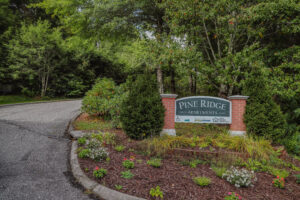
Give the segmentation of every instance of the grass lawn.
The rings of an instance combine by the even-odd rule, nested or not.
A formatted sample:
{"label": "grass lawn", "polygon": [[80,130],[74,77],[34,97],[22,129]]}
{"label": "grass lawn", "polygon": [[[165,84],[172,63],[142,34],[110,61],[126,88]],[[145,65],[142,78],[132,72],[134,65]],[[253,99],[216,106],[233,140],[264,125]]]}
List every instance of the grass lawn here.
{"label": "grass lawn", "polygon": [[0,105],[9,104],[21,103],[34,102],[46,101],[53,100],[59,100],[68,99],[64,97],[52,98],[46,97],[48,98],[32,97],[28,97],[20,95],[3,95],[5,96],[0,96]]}

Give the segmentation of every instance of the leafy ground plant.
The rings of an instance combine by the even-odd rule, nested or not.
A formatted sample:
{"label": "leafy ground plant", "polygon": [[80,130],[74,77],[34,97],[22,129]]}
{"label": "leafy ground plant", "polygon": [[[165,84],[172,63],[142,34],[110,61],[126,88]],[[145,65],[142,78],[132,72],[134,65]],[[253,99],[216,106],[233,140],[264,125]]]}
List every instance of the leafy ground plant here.
{"label": "leafy ground plant", "polygon": [[82,137],[80,139],[79,137],[77,141],[79,145],[85,145],[86,143],[86,138]]}
{"label": "leafy ground plant", "polygon": [[131,170],[129,170],[121,172],[121,177],[126,179],[130,179],[135,175],[129,171]]}
{"label": "leafy ground plant", "polygon": [[115,188],[118,190],[120,190],[124,187],[121,185],[115,185]]}
{"label": "leafy ground plant", "polygon": [[197,185],[202,187],[207,186],[211,184],[211,179],[207,177],[197,177],[193,178],[194,183],[198,184]]}
{"label": "leafy ground plant", "polygon": [[228,196],[225,197],[224,200],[242,200],[242,197],[238,194],[234,192],[228,192]]}
{"label": "leafy ground plant", "polygon": [[128,158],[124,158],[124,161],[122,163],[123,167],[125,167],[127,169],[133,169],[134,167],[134,162],[131,160],[126,159]]}
{"label": "leafy ground plant", "polygon": [[300,174],[296,174],[298,175],[295,175],[296,179],[296,181],[299,185],[300,183]]}
{"label": "leafy ground plant", "polygon": [[115,147],[115,150],[119,152],[120,152],[124,151],[125,147],[123,145],[119,145]]}
{"label": "leafy ground plant", "polygon": [[104,177],[107,173],[107,170],[102,168],[101,169],[97,166],[96,166],[93,172],[93,176],[96,178],[100,179]]}
{"label": "leafy ground plant", "polygon": [[157,158],[151,158],[151,159],[147,161],[147,164],[154,167],[158,168],[161,167],[161,159]]}
{"label": "leafy ground plant", "polygon": [[151,188],[149,193],[151,193],[149,194],[153,197],[158,197],[162,199],[163,199],[163,193],[160,188],[160,186],[156,186],[156,188]]}
{"label": "leafy ground plant", "polygon": [[253,181],[254,183],[257,179],[253,171],[249,171],[246,169],[241,169],[233,167],[232,167],[226,171],[223,175],[222,178],[223,178],[232,184],[239,188],[240,187],[244,187],[253,186]]}
{"label": "leafy ground plant", "polygon": [[83,149],[79,152],[78,157],[81,158],[88,158],[90,153],[90,149]]}
{"label": "leafy ground plant", "polygon": [[283,177],[281,177],[277,176],[276,179],[275,178],[272,182],[274,186],[282,189],[285,187],[285,181]]}

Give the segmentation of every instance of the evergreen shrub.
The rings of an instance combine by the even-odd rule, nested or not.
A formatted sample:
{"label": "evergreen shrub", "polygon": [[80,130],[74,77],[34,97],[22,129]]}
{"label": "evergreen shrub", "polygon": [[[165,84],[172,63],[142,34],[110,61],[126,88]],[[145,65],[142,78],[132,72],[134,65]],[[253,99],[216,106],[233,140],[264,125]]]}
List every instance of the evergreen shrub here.
{"label": "evergreen shrub", "polygon": [[162,129],[164,120],[164,114],[165,110],[163,105],[161,99],[156,82],[151,75],[147,74],[138,76],[136,81],[132,82],[129,86],[129,93],[127,98],[123,101],[121,109],[120,118],[122,123],[122,127],[130,138],[137,139],[142,139],[151,136],[159,135]]}
{"label": "evergreen shrub", "polygon": [[266,76],[263,72],[260,67],[254,67],[248,78],[246,79],[244,87],[244,94],[250,97],[247,101],[245,117],[244,121],[245,121],[248,133],[253,134],[258,136],[262,136],[273,141],[278,142],[286,136],[286,122],[283,114],[280,109],[279,105],[276,104],[272,97],[272,94],[268,86]]}

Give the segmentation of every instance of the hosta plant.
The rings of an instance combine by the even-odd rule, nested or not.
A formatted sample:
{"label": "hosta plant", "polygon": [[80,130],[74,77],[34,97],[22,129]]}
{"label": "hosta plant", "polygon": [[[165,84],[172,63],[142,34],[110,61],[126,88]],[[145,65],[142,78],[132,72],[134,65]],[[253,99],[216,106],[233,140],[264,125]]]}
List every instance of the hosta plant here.
{"label": "hosta plant", "polygon": [[222,178],[223,178],[232,184],[236,186],[234,187],[244,187],[253,186],[253,184],[257,179],[254,172],[253,171],[249,171],[245,169],[241,169],[234,167],[232,167],[226,171],[222,176]]}

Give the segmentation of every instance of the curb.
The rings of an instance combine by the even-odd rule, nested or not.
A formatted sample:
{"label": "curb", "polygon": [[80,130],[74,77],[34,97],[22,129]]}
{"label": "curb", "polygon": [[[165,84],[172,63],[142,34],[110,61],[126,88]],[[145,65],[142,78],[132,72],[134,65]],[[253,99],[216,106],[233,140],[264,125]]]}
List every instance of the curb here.
{"label": "curb", "polygon": [[73,141],[72,144],[70,154],[70,158],[71,170],[73,174],[73,175],[76,179],[84,188],[93,192],[97,196],[106,200],[147,200],[145,199],[136,197],[119,192],[106,187],[88,178],[81,169],[78,160],[76,151],[78,146],[77,141]]}
{"label": "curb", "polygon": [[27,102],[23,103],[7,104],[0,105],[0,108],[3,107],[17,106],[20,105],[35,104],[49,103],[56,102],[61,102],[70,101],[74,101],[83,100],[81,99],[68,99],[66,100],[59,100],[45,101],[29,102],[25,103]]}
{"label": "curb", "polygon": [[72,136],[70,137],[76,138],[76,139],[84,136],[85,133],[82,131],[74,130],[73,123],[81,114],[81,112],[77,113],[76,113],[75,117],[72,118],[69,123],[67,131],[68,134]]}

